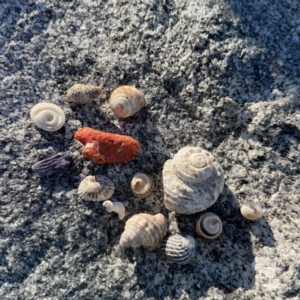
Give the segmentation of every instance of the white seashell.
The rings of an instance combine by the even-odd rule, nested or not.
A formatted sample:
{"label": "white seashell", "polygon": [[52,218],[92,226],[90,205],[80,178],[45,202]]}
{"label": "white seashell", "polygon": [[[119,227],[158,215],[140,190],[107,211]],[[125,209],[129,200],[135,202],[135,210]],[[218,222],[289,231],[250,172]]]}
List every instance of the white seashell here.
{"label": "white seashell", "polygon": [[240,210],[243,217],[249,220],[250,220],[254,221],[259,219],[264,215],[262,207],[257,203],[252,202],[248,201],[241,206]]}
{"label": "white seashell", "polygon": [[135,88],[131,86],[121,86],[113,91],[109,100],[111,108],[117,117],[122,118],[126,118],[135,114],[136,113],[146,104],[144,96],[142,92]]}
{"label": "white seashell", "polygon": [[108,213],[109,212],[116,212],[118,215],[119,216],[119,220],[122,220],[124,218],[125,214],[125,208],[123,204],[124,203],[118,202],[112,202],[109,200],[108,200],[103,203],[104,208],[105,206]]}
{"label": "white seashell", "polygon": [[32,122],[38,127],[44,130],[49,131],[56,131],[63,127],[65,123],[65,115],[62,109],[56,105],[51,103],[39,103],[34,106],[31,110],[30,115]]}
{"label": "white seashell", "polygon": [[107,200],[111,198],[114,192],[114,185],[112,181],[106,177],[101,175],[97,175],[95,176],[87,176],[80,184],[78,188],[78,192],[79,196],[83,198],[84,200],[97,201],[102,201]]}
{"label": "white seashell", "polygon": [[131,187],[132,191],[136,194],[144,194],[148,192],[151,186],[152,182],[149,176],[143,173],[139,172],[133,176],[133,177],[131,181]]}
{"label": "white seashell", "polygon": [[163,172],[164,198],[164,203],[167,209],[171,211],[174,211],[179,214],[193,214],[206,209],[215,203],[224,187],[224,174],[221,166],[215,159],[212,154],[201,148],[195,147],[185,147],[180,149],[173,159],[167,160],[164,165]]}
{"label": "white seashell", "polygon": [[66,101],[81,104],[86,104],[90,103],[97,98],[98,98],[102,91],[102,88],[97,86],[91,85],[78,84],[74,84],[67,92],[66,99]]}
{"label": "white seashell", "polygon": [[223,227],[221,219],[215,214],[211,213],[206,213],[201,216],[197,222],[196,226],[196,230],[197,234],[205,240],[207,241],[211,241],[219,237],[223,230]]}
{"label": "white seashell", "polygon": [[195,254],[195,242],[194,238],[188,235],[185,237],[177,234],[173,236],[169,236],[162,244],[161,247],[162,251],[170,260],[179,264],[186,264],[190,262],[190,260],[194,258]]}

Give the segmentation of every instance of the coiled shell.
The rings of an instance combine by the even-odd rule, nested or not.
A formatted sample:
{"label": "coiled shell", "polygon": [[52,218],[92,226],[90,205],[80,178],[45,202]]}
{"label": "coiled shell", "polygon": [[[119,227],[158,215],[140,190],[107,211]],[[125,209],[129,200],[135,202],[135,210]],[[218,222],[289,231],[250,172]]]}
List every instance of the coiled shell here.
{"label": "coiled shell", "polygon": [[179,264],[186,264],[188,263],[194,258],[195,254],[195,242],[194,238],[188,235],[185,237],[178,234],[177,234],[173,236],[170,236],[162,243],[161,248],[162,251],[170,260]]}
{"label": "coiled shell", "polygon": [[224,174],[221,166],[215,159],[212,154],[201,148],[195,147],[185,147],[180,149],[173,159],[167,160],[164,165],[163,172],[164,198],[164,204],[168,210],[181,214],[193,214],[197,212],[202,211],[214,204],[224,187]]}
{"label": "coiled shell", "polygon": [[109,100],[111,108],[117,117],[122,118],[126,118],[131,116],[138,112],[145,104],[145,99],[143,93],[137,89],[131,86],[121,86],[113,91]]}
{"label": "coiled shell", "polygon": [[74,84],[67,92],[66,99],[66,101],[71,102],[73,102],[79,104],[86,104],[90,103],[97,98],[98,98],[102,91],[102,88],[97,86],[91,85],[78,84]]}
{"label": "coiled shell", "polygon": [[262,207],[257,203],[252,202],[248,201],[241,206],[240,211],[244,218],[254,221],[259,219],[264,215]]}
{"label": "coiled shell", "polygon": [[148,192],[151,186],[152,182],[152,181],[149,176],[143,173],[139,172],[133,176],[133,177],[131,181],[131,188],[134,193],[139,195],[140,194],[144,194]]}
{"label": "coiled shell", "polygon": [[118,214],[119,218],[119,220],[122,220],[124,218],[125,214],[125,208],[123,204],[124,203],[118,202],[112,202],[109,200],[107,200],[103,202],[103,206],[106,207],[107,212],[114,212]]}
{"label": "coiled shell", "polygon": [[221,219],[215,214],[211,213],[207,213],[202,215],[199,219],[196,224],[196,231],[198,235],[208,242],[213,240],[220,236],[223,230],[223,227]]}
{"label": "coiled shell", "polygon": [[99,175],[95,175],[97,176],[88,176],[83,180],[81,182],[78,188],[78,192],[79,196],[83,198],[84,200],[93,201],[102,201],[107,200],[111,198],[114,192],[114,188],[115,188],[113,183],[110,179],[105,176]]}
{"label": "coiled shell", "polygon": [[65,122],[65,115],[62,109],[56,105],[51,103],[40,103],[38,104],[37,104],[32,108],[30,113],[30,117],[33,123],[38,127],[42,129],[50,132],[59,130],[60,128],[64,126]]}
{"label": "coiled shell", "polygon": [[73,161],[72,156],[68,153],[65,153],[61,154],[56,154],[56,155],[44,160],[40,161],[32,166],[32,170],[40,176],[42,177],[65,172],[70,166]]}
{"label": "coiled shell", "polygon": [[126,223],[124,232],[122,233],[119,244],[123,247],[139,247],[141,246],[154,248],[160,246],[167,231],[167,219],[160,213],[153,216],[153,215],[142,213],[136,215],[129,219]]}

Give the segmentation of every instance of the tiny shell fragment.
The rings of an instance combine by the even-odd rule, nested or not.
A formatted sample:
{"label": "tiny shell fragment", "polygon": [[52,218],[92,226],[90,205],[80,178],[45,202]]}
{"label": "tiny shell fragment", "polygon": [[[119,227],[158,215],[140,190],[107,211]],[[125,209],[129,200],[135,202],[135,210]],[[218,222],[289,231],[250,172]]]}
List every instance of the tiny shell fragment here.
{"label": "tiny shell fragment", "polygon": [[66,100],[68,102],[73,102],[79,104],[86,104],[90,103],[97,98],[98,98],[102,91],[102,88],[97,86],[80,84],[75,84],[67,91]]}

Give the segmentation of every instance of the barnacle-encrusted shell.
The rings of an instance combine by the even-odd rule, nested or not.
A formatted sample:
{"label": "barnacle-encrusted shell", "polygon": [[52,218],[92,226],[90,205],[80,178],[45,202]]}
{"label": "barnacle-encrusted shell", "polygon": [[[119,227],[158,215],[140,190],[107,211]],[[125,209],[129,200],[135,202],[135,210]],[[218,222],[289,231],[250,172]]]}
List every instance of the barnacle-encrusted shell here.
{"label": "barnacle-encrusted shell", "polygon": [[152,181],[151,180],[149,176],[143,173],[139,172],[138,171],[133,177],[131,181],[131,187],[132,191],[136,194],[144,194],[148,192],[151,186]]}
{"label": "barnacle-encrusted shell", "polygon": [[207,241],[211,241],[217,238],[222,233],[223,227],[221,219],[215,214],[211,213],[207,213],[202,215],[199,219],[196,224],[196,230],[197,234],[205,240]]}
{"label": "barnacle-encrusted shell", "polygon": [[202,211],[214,204],[224,187],[224,174],[221,166],[215,159],[212,154],[201,148],[195,147],[185,147],[180,149],[173,159],[167,160],[164,165],[163,172],[164,198],[164,204],[168,210],[181,214],[193,214],[197,212]]}
{"label": "barnacle-encrusted shell", "polygon": [[136,113],[145,105],[145,101],[143,93],[137,89],[131,86],[122,86],[116,89],[115,89],[111,95],[109,102],[112,109],[116,116],[120,118],[126,118]]}
{"label": "barnacle-encrusted shell", "polygon": [[30,115],[32,122],[38,127],[44,130],[49,131],[56,131],[63,127],[65,123],[65,115],[62,109],[56,105],[51,103],[39,103],[34,106],[31,110]]}
{"label": "barnacle-encrusted shell", "polygon": [[90,103],[97,98],[101,94],[102,90],[102,88],[98,86],[90,85],[79,84],[75,84],[67,91],[66,100],[66,101],[70,102],[74,102],[80,104],[85,104]]}
{"label": "barnacle-encrusted shell", "polygon": [[252,202],[248,201],[241,206],[240,210],[243,217],[249,220],[253,220],[254,221],[260,219],[263,215],[263,210],[261,206],[257,203]]}
{"label": "barnacle-encrusted shell", "polygon": [[179,264],[185,264],[189,263],[191,259],[195,256],[195,242],[194,238],[188,235],[185,237],[178,234],[172,236],[170,236],[162,243],[161,248],[163,252],[170,260]]}
{"label": "barnacle-encrusted shell", "polygon": [[95,176],[87,176],[80,184],[78,188],[78,193],[83,199],[93,201],[102,201],[107,200],[111,198],[114,192],[114,185],[112,181],[106,177],[101,175],[97,175]]}
{"label": "barnacle-encrusted shell", "polygon": [[120,245],[123,247],[139,247],[141,246],[154,248],[159,246],[163,240],[164,236],[166,235],[167,229],[167,219],[161,214],[152,215],[144,213],[135,215],[126,222],[125,229],[121,236],[120,241]]}
{"label": "barnacle-encrusted shell", "polygon": [[123,204],[124,203],[118,202],[112,202],[109,200],[103,202],[103,206],[106,207],[107,212],[116,212],[118,214],[119,218],[119,220],[122,220],[124,218],[125,214],[125,208]]}

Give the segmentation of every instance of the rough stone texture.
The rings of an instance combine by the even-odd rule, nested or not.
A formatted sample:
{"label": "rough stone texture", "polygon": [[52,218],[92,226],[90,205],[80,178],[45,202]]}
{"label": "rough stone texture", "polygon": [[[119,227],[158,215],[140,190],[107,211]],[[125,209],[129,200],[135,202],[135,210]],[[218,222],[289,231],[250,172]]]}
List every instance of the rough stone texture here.
{"label": "rough stone texture", "polygon": [[[1,155],[0,202],[0,299],[52,299],[299,299],[300,287],[299,245],[300,241],[300,161],[299,154],[300,128],[299,93],[300,71],[300,0],[163,0],[124,1],[74,0],[0,0],[0,151]],[[224,232],[218,240],[208,245],[197,238],[196,256],[192,264],[180,266],[167,262],[159,250],[131,249],[122,250],[117,244],[127,218],[138,213],[162,213],[170,219],[169,231],[193,235],[197,215],[175,217],[163,207],[162,180],[162,165],[182,147],[188,145],[201,147],[212,152],[221,164],[226,174],[226,187],[211,210],[223,219]],[[142,152],[135,160],[123,165],[95,165],[80,154],[82,146],[72,138],[75,131],[82,126],[119,134],[129,135],[141,142]],[[99,204],[80,201],[76,189],[83,178],[94,173],[106,175],[114,181],[116,189],[113,199],[124,202],[128,215],[121,221]],[[137,116],[119,121],[108,106],[109,93],[118,85],[134,85],[145,93],[147,104]],[[57,132],[45,132],[32,124],[29,117],[30,110],[35,104],[44,101],[58,104],[66,113],[66,125]],[[69,173],[49,178],[40,178],[30,169],[34,163],[57,153],[72,152],[75,164]],[[76,82],[104,86],[104,93],[92,104],[81,106],[64,101],[66,92]],[[139,171],[152,175],[155,191],[150,197],[139,197],[131,193],[130,182],[132,175]],[[257,222],[246,221],[239,213],[237,205],[247,200],[259,201],[265,210],[265,218]]]}

